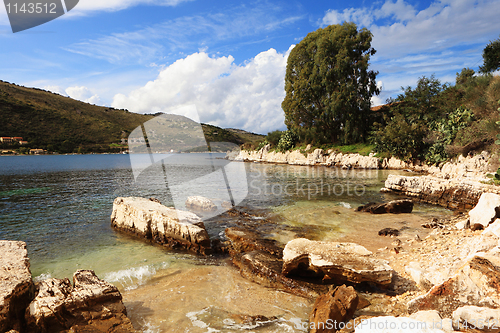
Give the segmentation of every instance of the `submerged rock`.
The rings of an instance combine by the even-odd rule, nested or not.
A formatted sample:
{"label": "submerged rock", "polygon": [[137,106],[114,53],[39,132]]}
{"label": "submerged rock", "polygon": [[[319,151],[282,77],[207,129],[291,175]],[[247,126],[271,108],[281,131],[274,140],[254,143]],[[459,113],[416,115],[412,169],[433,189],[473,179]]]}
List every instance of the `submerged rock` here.
{"label": "submerged rock", "polygon": [[211,252],[211,245],[209,236],[201,219],[193,213],[170,208],[144,198],[134,197],[123,198],[119,197],[114,200],[111,218],[111,225],[115,228],[138,236],[172,248],[178,248],[190,250],[197,253],[205,254]]}
{"label": "submerged rock", "polygon": [[355,210],[363,212],[368,212],[374,214],[381,214],[390,213],[394,214],[407,213],[411,213],[414,205],[412,201],[407,199],[403,199],[401,200],[394,200],[387,203],[378,204],[376,203],[370,203],[366,205],[360,206]]}
{"label": "submerged rock", "polygon": [[399,231],[398,229],[390,228],[383,228],[385,229],[381,229],[378,233],[379,236],[399,236]]}
{"label": "submerged rock", "polygon": [[34,286],[31,278],[30,265],[26,246],[25,242],[5,241],[0,241],[0,332],[5,332],[11,329],[18,331],[24,331],[24,313],[33,296],[34,290]]}
{"label": "submerged rock", "polygon": [[431,288],[426,294],[416,298],[408,303],[408,309],[410,313],[422,310],[437,310],[442,317],[450,318],[453,312],[460,307],[470,305],[492,307],[500,307],[500,261],[498,256],[482,255],[475,255],[455,274],[445,281]]}
{"label": "submerged rock", "polygon": [[26,319],[29,332],[35,333],[42,332],[63,332],[67,330],[71,332],[118,333],[136,332],[126,314],[126,309],[122,302],[122,296],[116,287],[98,278],[92,270],[79,270],[73,275],[74,287],[68,279],[49,279],[37,283],[37,291],[36,296],[26,311]]}
{"label": "submerged rock", "polygon": [[186,208],[194,210],[211,212],[217,210],[217,206],[213,203],[213,201],[207,198],[200,196],[191,196],[186,199],[186,200],[185,204]]}
{"label": "submerged rock", "polygon": [[283,252],[283,274],[287,276],[294,274],[295,275],[320,278],[324,282],[335,283],[339,283],[347,281],[354,283],[369,282],[384,286],[388,285],[392,282],[393,269],[389,266],[387,261],[373,258],[372,253],[362,246],[352,243],[345,243],[312,241],[302,238],[291,240],[287,245]]}
{"label": "submerged rock", "polygon": [[[327,293],[322,295],[317,298],[312,311],[309,317],[309,321],[310,333],[320,333],[335,332],[342,326],[340,323],[348,322],[353,316],[358,306],[359,298],[356,292],[352,286],[347,287],[343,285],[333,289]],[[327,323],[331,323],[332,328],[331,329]]]}

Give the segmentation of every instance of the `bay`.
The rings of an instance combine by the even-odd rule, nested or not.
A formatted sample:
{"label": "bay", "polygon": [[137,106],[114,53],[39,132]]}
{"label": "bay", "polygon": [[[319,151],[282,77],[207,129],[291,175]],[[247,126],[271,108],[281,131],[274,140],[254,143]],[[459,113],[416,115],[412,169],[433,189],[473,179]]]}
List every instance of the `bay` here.
{"label": "bay", "polygon": [[[71,277],[76,269],[93,269],[97,275],[118,286],[123,293],[125,302],[135,327],[145,332],[231,332],[238,331],[281,332],[301,332],[312,304],[306,300],[258,286],[242,278],[228,259],[215,256],[201,257],[187,253],[170,251],[114,231],[109,225],[113,200],[119,196],[155,197],[167,205],[173,205],[174,201],[168,186],[181,186],[193,179],[200,179],[228,165],[222,154],[181,154],[162,167],[155,165],[138,175],[134,173],[129,155],[76,155],[0,156],[0,239],[25,241],[28,246],[32,273],[35,279]],[[275,228],[265,230],[267,236],[284,243],[296,237],[304,237],[316,240],[353,240],[373,251],[384,245],[384,240],[376,235],[378,229],[395,226],[410,232],[417,232],[421,222],[432,217],[450,216],[451,212],[443,208],[417,203],[412,214],[401,216],[376,216],[354,212],[358,205],[395,199],[394,195],[379,193],[388,173],[405,173],[401,171],[373,170],[344,170],[335,168],[231,162],[244,166],[237,188],[248,192],[237,208],[273,221]],[[235,315],[259,315],[261,311],[276,317],[264,327],[254,327],[230,322]],[[219,221],[216,215],[205,223],[211,237],[221,237],[229,221]],[[169,176],[169,183],[162,182],[161,177],[167,171]],[[139,156],[147,167],[147,156]],[[196,187],[191,184],[187,191],[195,191]]]}

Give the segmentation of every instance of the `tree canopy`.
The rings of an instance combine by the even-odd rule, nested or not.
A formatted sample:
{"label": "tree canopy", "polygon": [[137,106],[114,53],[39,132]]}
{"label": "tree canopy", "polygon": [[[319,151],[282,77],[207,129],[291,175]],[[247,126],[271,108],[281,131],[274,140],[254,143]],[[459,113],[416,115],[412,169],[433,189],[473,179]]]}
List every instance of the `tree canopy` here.
{"label": "tree canopy", "polygon": [[498,40],[492,41],[484,48],[483,52],[483,56],[484,64],[479,68],[481,72],[485,73],[489,73],[494,71],[500,69],[500,37]]}
{"label": "tree canopy", "polygon": [[371,47],[372,35],[370,31],[365,28],[358,30],[354,23],[345,23],[341,25],[331,25],[325,28],[321,28],[308,34],[301,42],[292,49],[288,59],[285,81],[286,97],[282,103],[282,107],[285,113],[285,122],[288,128],[298,134],[301,140],[316,142],[338,142],[344,144],[365,141],[370,124],[369,117],[372,96],[380,92],[375,82],[377,73],[368,69],[370,56],[374,55],[376,51]]}

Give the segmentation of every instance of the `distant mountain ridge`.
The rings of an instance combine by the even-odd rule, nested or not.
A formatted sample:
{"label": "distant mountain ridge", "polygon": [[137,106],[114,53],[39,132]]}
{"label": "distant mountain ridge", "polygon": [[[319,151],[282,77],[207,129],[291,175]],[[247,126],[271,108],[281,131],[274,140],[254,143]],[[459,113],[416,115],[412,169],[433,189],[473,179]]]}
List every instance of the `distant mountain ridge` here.
{"label": "distant mountain ridge", "polygon": [[[106,152],[123,150],[122,139],[126,139],[133,130],[148,120],[152,119],[155,115],[146,115],[134,113],[124,109],[118,109],[93,105],[41,89],[23,87],[0,80],[0,137],[22,137],[28,144],[28,148],[40,148],[63,153],[81,152]],[[230,142],[240,145],[250,141],[259,141],[262,136],[240,130],[228,130],[210,125],[202,124],[207,142]]]}

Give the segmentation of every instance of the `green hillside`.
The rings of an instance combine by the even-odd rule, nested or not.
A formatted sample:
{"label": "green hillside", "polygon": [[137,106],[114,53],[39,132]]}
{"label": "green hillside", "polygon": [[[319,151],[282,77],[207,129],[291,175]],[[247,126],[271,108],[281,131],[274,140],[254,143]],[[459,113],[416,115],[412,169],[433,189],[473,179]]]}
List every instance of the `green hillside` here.
{"label": "green hillside", "polygon": [[[122,139],[126,139],[135,128],[154,117],[154,115],[146,115],[134,113],[127,110],[92,105],[50,92],[35,88],[28,88],[5,82],[0,80],[0,137],[21,137],[28,142],[28,146],[8,145],[2,144],[1,149],[20,149],[25,152],[30,148],[39,148],[61,153],[115,152],[126,149],[126,146],[121,144]],[[243,131],[239,134],[215,126],[203,124],[204,133],[208,142],[219,142],[226,141],[241,145],[248,141]]]}

